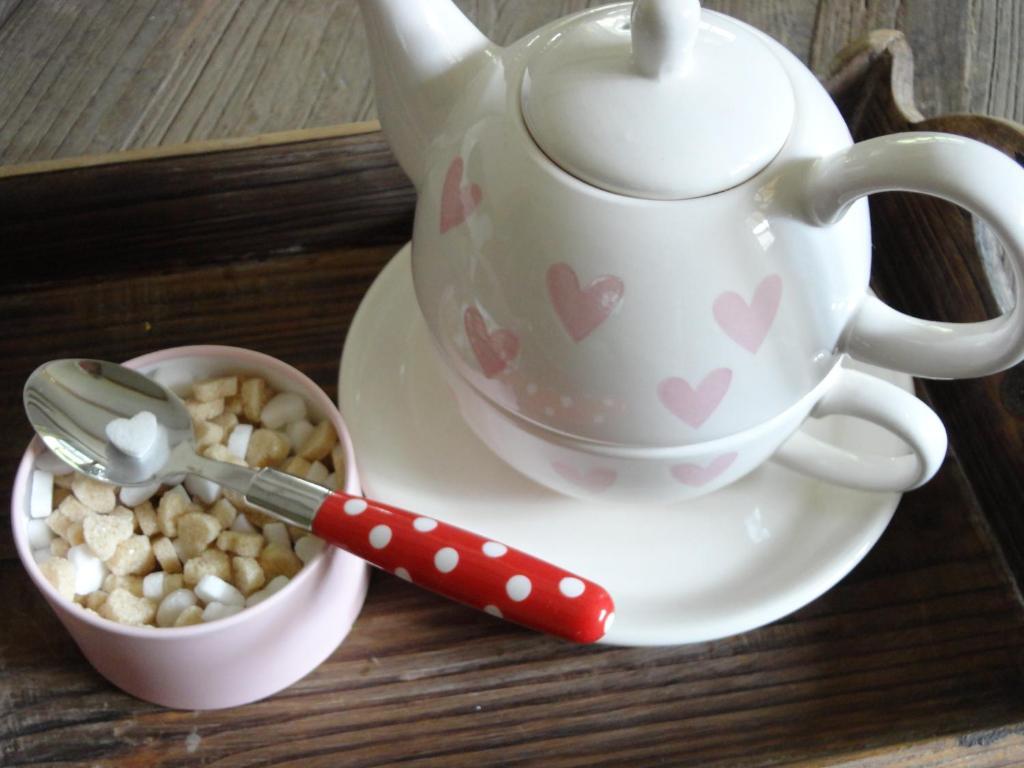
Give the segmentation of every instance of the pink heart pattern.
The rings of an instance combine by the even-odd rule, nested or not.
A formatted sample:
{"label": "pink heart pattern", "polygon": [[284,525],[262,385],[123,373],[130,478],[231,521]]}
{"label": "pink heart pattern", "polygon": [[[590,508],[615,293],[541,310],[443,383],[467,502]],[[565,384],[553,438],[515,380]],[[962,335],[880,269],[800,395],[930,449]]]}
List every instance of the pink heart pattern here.
{"label": "pink heart pattern", "polygon": [[451,162],[447,171],[442,190],[440,220],[440,233],[444,234],[449,230],[462,224],[481,202],[482,196],[482,189],[474,183],[464,185],[462,181],[464,168],[464,164],[461,156],[456,156]]}
{"label": "pink heart pattern", "polygon": [[730,291],[724,292],[715,299],[713,306],[713,314],[718,324],[729,337],[745,349],[756,354],[770,331],[780,305],[782,290],[782,279],[777,273],[763,279],[756,289],[750,305],[737,293]]}
{"label": "pink heart pattern", "polygon": [[663,405],[678,418],[692,427],[699,428],[715,411],[725,396],[731,383],[733,372],[727,368],[720,368],[712,371],[694,388],[686,380],[676,377],[666,378],[659,383],[657,389],[658,396]]}
{"label": "pink heart pattern", "polygon": [[574,466],[560,461],[553,461],[551,466],[561,477],[573,484],[584,489],[596,492],[603,491],[613,485],[618,476],[614,469],[602,468],[594,468],[585,472]]}
{"label": "pink heart pattern", "polygon": [[575,342],[579,342],[596,329],[617,307],[623,295],[624,285],[620,278],[608,275],[598,277],[584,289],[580,288],[578,277],[574,270],[567,263],[556,263],[549,268],[546,275],[547,288],[551,302],[564,328]]}
{"label": "pink heart pattern", "polygon": [[488,331],[486,322],[480,312],[474,307],[468,307],[464,314],[464,325],[466,334],[481,370],[487,378],[493,378],[504,371],[519,353],[519,339],[514,332],[503,329]]}
{"label": "pink heart pattern", "polygon": [[701,487],[713,481],[731,466],[737,457],[737,453],[729,452],[718,456],[705,466],[692,463],[683,463],[672,466],[670,470],[673,477],[679,482],[692,487]]}

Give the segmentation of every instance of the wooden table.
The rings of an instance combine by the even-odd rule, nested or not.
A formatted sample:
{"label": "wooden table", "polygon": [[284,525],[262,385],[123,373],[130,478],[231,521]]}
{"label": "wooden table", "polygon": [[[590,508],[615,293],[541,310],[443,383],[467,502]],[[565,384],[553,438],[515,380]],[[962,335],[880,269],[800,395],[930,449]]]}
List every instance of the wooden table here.
{"label": "wooden table", "polygon": [[[1024,568],[1024,369],[975,382],[930,383],[922,389],[951,429],[951,457],[933,483],[905,497],[890,528],[863,562],[834,589],[793,615],[758,630],[711,643],[655,649],[575,648],[436,599],[390,576],[376,574],[364,611],[349,638],[326,663],[297,684],[264,702],[216,713],[173,712],[140,702],[116,691],[88,666],[30,583],[13,551],[8,527],[0,528],[0,701],[0,765],[440,765],[717,765],[1003,766],[1024,764],[1024,612],[1018,587]],[[380,137],[365,125],[0,170],[0,237],[9,277],[0,287],[0,360],[2,489],[9,492],[16,460],[31,435],[20,408],[20,386],[35,364],[73,353],[120,359],[161,347],[201,341],[262,349],[301,368],[334,396],[339,352],[354,311],[370,283],[410,231],[413,194]],[[874,200],[877,290],[906,311],[951,319],[979,319],[997,308],[966,216],[944,205],[900,194]],[[1020,127],[966,118],[922,122],[906,99],[910,77],[903,38],[882,33],[846,55],[827,82],[857,136],[921,126],[976,134],[1024,158]],[[775,2],[762,6],[784,16],[796,5]],[[21,7],[0,4],[0,18],[13,18]],[[987,250],[989,272],[999,272],[999,261]]]}

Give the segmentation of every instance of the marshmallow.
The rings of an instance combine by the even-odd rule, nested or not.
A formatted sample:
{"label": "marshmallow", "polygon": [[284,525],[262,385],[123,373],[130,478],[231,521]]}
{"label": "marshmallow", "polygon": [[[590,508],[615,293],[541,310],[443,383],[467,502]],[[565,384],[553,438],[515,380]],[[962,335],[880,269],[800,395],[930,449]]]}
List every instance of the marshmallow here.
{"label": "marshmallow", "polygon": [[238,424],[231,432],[228,439],[226,447],[230,453],[240,459],[244,459],[248,450],[249,443],[255,427],[250,424]]}
{"label": "marshmallow", "polygon": [[151,483],[140,486],[130,486],[122,487],[119,493],[119,498],[122,504],[127,507],[132,508],[140,505],[151,498],[161,488],[161,482],[158,480]]}
{"label": "marshmallow", "polygon": [[290,392],[282,392],[275,396],[263,406],[260,416],[262,425],[270,429],[279,429],[288,424],[305,419],[306,415],[306,406],[305,401],[300,395]]}
{"label": "marshmallow", "polygon": [[34,549],[32,553],[35,562],[40,565],[54,557],[54,556],[50,549],[46,548],[47,549]]}
{"label": "marshmallow", "polygon": [[164,596],[164,583],[167,575],[162,571],[156,571],[145,576],[143,580],[143,596],[150,599],[159,600]]}
{"label": "marshmallow", "polygon": [[32,480],[30,494],[30,516],[35,519],[46,518],[51,514],[53,497],[53,473],[37,469],[32,472]]}
{"label": "marshmallow", "polygon": [[30,519],[27,525],[28,541],[30,546],[33,550],[38,549],[49,549],[50,543],[53,537],[52,532],[45,520],[37,519]]}
{"label": "marshmallow", "polygon": [[199,599],[208,604],[217,602],[227,605],[244,606],[246,601],[241,592],[228,582],[212,574],[206,574],[200,580],[194,590]]}
{"label": "marshmallow", "polygon": [[180,614],[186,609],[197,604],[198,600],[195,594],[190,590],[182,588],[172,592],[162,599],[156,613],[156,622],[159,627],[172,627]]}
{"label": "marshmallow", "polygon": [[245,605],[228,605],[217,602],[212,602],[207,605],[202,614],[202,621],[205,622],[213,621],[229,617],[243,610]]}
{"label": "marshmallow", "polygon": [[314,483],[321,485],[325,485],[328,477],[330,473],[325,465],[317,459],[310,464],[310,468],[306,474],[306,479]]}
{"label": "marshmallow", "polygon": [[68,551],[67,559],[75,568],[74,590],[76,595],[86,595],[101,588],[108,571],[106,566],[102,560],[94,554],[87,544],[81,544],[73,547]]}
{"label": "marshmallow", "polygon": [[141,411],[129,419],[120,418],[110,421],[106,426],[105,431],[108,439],[115,448],[124,454],[136,459],[142,459],[148,455],[156,444],[159,432],[159,426],[155,415],[148,411]]}

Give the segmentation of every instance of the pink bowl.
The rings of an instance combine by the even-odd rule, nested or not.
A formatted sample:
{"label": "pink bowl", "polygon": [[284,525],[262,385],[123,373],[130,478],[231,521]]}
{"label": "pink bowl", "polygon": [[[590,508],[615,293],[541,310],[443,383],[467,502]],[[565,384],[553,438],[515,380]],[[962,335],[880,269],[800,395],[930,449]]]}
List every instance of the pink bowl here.
{"label": "pink bowl", "polygon": [[[35,437],[20,462],[12,495],[12,525],[17,552],[30,577],[91,664],[114,685],[139,698],[176,709],[211,709],[235,706],[267,697],[300,679],[326,659],[344,639],[363,604],[368,584],[368,567],[363,560],[330,546],[308,563],[284,589],[255,606],[225,619],[182,628],[129,627],[93,616],[62,598],[41,574],[33,558],[27,538],[29,491],[34,460],[45,448]],[[345,491],[356,494],[360,492],[350,437],[336,407],[315,383],[292,367],[259,352],[224,346],[189,346],[163,350],[130,360],[125,365],[152,374],[160,383],[175,388],[195,379],[231,372],[258,372],[276,388],[303,394],[315,415],[330,418],[344,447],[346,460]]]}

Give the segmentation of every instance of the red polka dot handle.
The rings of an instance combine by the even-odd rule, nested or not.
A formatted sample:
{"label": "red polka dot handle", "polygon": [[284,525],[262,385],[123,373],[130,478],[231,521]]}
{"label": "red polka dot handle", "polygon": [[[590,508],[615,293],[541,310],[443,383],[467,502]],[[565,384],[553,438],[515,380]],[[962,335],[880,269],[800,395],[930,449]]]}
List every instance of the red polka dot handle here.
{"label": "red polka dot handle", "polygon": [[612,623],[614,606],[611,596],[601,586],[512,548],[457,527],[370,500],[334,492],[323,502],[311,526],[314,534],[406,580],[497,617],[576,642],[589,643],[601,639]]}

